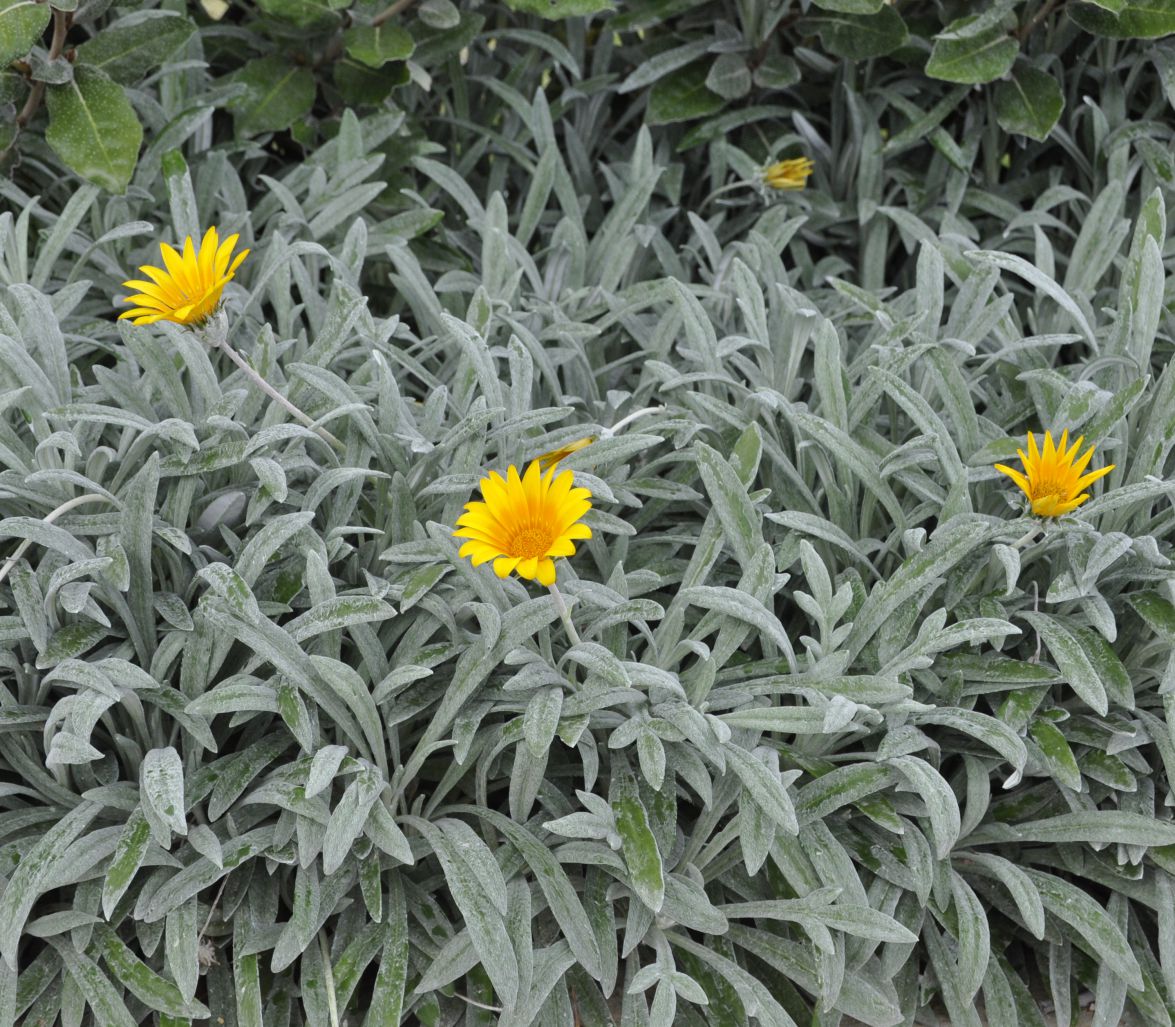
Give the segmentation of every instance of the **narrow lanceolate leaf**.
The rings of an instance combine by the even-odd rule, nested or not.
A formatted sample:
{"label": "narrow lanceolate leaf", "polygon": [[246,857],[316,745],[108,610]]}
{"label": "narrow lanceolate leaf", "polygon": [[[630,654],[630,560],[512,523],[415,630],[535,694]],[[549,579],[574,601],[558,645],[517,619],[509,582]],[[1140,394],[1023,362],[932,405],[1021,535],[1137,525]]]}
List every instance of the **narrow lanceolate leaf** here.
{"label": "narrow lanceolate leaf", "polygon": [[150,826],[140,808],[131,813],[121,834],[103,884],[102,901],[103,915],[109,919],[115,907],[126,891],[145,859],[151,840]]}
{"label": "narrow lanceolate leaf", "polygon": [[142,127],[122,88],[100,70],[80,65],[75,67],[72,81],[47,86],[45,96],[49,119],[44,138],[66,165],[82,177],[112,192],[124,192],[134,171],[143,135]]}
{"label": "narrow lanceolate leaf", "polygon": [[1175,823],[1160,820],[1148,815],[1116,810],[1091,811],[1060,814],[1047,819],[1016,825],[1016,833],[1022,841],[1054,844],[1076,842],[1108,843],[1147,847],[1175,846]]}
{"label": "narrow lanceolate leaf", "polygon": [[1139,965],[1126,938],[1108,914],[1083,890],[1058,877],[1031,869],[1024,870],[1036,886],[1047,911],[1071,926],[1084,941],[1088,952],[1109,967],[1133,989],[1143,989],[1143,981]]}
{"label": "narrow lanceolate leaf", "polygon": [[1108,712],[1109,705],[1106,689],[1087,653],[1071,632],[1057,619],[1039,612],[1025,611],[1020,615],[1036,629],[1061,673],[1077,694],[1096,712],[1103,715]]}
{"label": "narrow lanceolate leaf", "polygon": [[409,966],[409,938],[406,906],[402,883],[398,874],[393,872],[389,879],[389,905],[379,966],[364,1027],[382,1027],[389,1024],[400,1024]]}
{"label": "narrow lanceolate leaf", "polygon": [[69,940],[50,940],[60,957],[71,980],[91,1010],[96,1022],[106,1027],[137,1027],[137,1021],[128,1010],[121,993],[98,965],[87,956],[77,951]]}
{"label": "narrow lanceolate leaf", "polygon": [[611,804],[631,887],[638,898],[654,913],[660,910],[664,900],[665,886],[663,862],[649,820],[648,812],[641,800],[635,780],[628,770],[615,776]]}
{"label": "narrow lanceolate leaf", "polygon": [[115,979],[153,1011],[179,1017],[201,1018],[209,1016],[208,1008],[196,1001],[185,999],[176,985],[157,974],[133,953],[114,931],[108,928],[102,928],[97,935],[103,961]]}
{"label": "narrow lanceolate leaf", "polygon": [[163,749],[153,749],[145,755],[141,766],[140,781],[141,796],[145,809],[153,813],[157,819],[179,835],[187,835],[185,812],[183,767],[179,753],[171,746]]}
{"label": "narrow lanceolate leaf", "polygon": [[426,839],[438,858],[455,904],[463,917],[475,950],[504,1006],[512,1006],[518,997],[519,974],[517,958],[509,938],[504,919],[494,906],[477,876],[444,831],[422,819],[406,818]]}
{"label": "narrow lanceolate leaf", "polygon": [[943,860],[951,851],[961,831],[961,817],[957,799],[948,784],[938,772],[922,759],[912,756],[900,756],[889,760],[890,764],[906,779],[909,789],[921,797],[925,804],[935,844],[937,857]]}
{"label": "narrow lanceolate leaf", "polygon": [[17,951],[22,930],[29,913],[40,894],[49,886],[69,847],[81,834],[102,808],[94,803],[84,802],[64,816],[48,830],[21,861],[13,872],[0,899],[0,955],[12,968],[17,965]]}

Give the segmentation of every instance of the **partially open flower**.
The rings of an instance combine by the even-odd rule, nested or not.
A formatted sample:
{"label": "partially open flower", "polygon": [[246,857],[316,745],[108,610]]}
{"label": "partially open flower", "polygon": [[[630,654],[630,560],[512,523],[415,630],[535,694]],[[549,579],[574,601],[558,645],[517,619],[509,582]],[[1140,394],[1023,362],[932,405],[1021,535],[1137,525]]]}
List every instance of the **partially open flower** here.
{"label": "partially open flower", "polygon": [[550,587],[556,579],[554,559],[575,555],[574,541],[591,538],[591,529],[580,521],[591,507],[591,494],[587,489],[573,486],[573,475],[569,470],[558,474],[553,466],[544,475],[537,459],[527,467],[523,477],[512,464],[505,478],[493,471],[479,482],[484,501],[467,503],[453,536],[469,540],[460,547],[459,556],[470,558],[475,567],[492,560],[495,573],[502,579],[512,573]]}
{"label": "partially open flower", "polygon": [[165,269],[142,265],[139,270],[151,281],[131,280],[122,284],[138,292],[123,301],[133,305],[133,309],[123,312],[119,319],[131,318],[135,325],[151,324],[163,320],[185,325],[201,324],[216,310],[224,287],[250,251],[245,249],[234,257],[232,252],[240,236],[235,234],[220,242],[217,229],[210,226],[197,248],[190,236],[185,239],[182,255],[165,242],[160,247]]}
{"label": "partially open flower", "polygon": [[1029,499],[1033,514],[1045,517],[1058,517],[1075,509],[1089,499],[1088,486],[1113,470],[1115,465],[1108,465],[1088,474],[1082,473],[1092,458],[1095,446],[1090,446],[1082,457],[1076,457],[1085,438],[1080,436],[1070,448],[1068,441],[1068,430],[1064,430],[1056,447],[1049,432],[1045,433],[1043,452],[1039,450],[1033,432],[1027,435],[1028,453],[1021,449],[1018,453],[1024,468],[1022,472],[1001,464],[994,465],[996,470],[1010,477]]}
{"label": "partially open flower", "polygon": [[557,449],[539,455],[536,459],[539,464],[541,471],[546,472],[571,455],[585,448],[596,440],[596,436],[592,435],[571,442]]}
{"label": "partially open flower", "polygon": [[763,182],[771,188],[778,190],[796,190],[803,189],[809,176],[813,173],[814,163],[811,159],[806,157],[785,160],[777,162],[767,167],[763,174]]}

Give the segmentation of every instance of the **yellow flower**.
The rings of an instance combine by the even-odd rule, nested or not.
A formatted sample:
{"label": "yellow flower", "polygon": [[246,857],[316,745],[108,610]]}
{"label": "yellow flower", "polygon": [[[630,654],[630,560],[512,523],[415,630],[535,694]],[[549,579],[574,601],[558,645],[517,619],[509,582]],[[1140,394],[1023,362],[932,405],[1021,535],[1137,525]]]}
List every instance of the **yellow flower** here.
{"label": "yellow flower", "polygon": [[574,540],[591,538],[591,529],[579,521],[591,507],[591,494],[587,489],[573,486],[573,475],[569,470],[557,474],[554,467],[543,474],[539,460],[530,463],[522,477],[512,464],[505,478],[492,471],[479,483],[484,502],[469,502],[453,533],[454,537],[467,539],[458,552],[461,557],[469,557],[475,568],[493,559],[493,569],[500,579],[514,571],[521,577],[550,587],[556,579],[554,558],[573,556],[575,552]]}
{"label": "yellow flower", "polygon": [[1027,436],[1029,454],[1020,449],[1018,453],[1024,469],[1023,473],[1002,464],[995,464],[995,469],[1009,476],[1029,499],[1033,514],[1045,517],[1058,517],[1075,509],[1090,497],[1084,489],[1113,470],[1115,465],[1109,465],[1087,474],[1082,474],[1094,454],[1093,445],[1078,459],[1077,454],[1084,440],[1083,435],[1070,447],[1068,443],[1068,430],[1064,430],[1056,447],[1050,433],[1046,431],[1043,451],[1038,450],[1036,440],[1030,431]]}
{"label": "yellow flower", "polygon": [[123,301],[134,305],[132,309],[121,313],[120,319],[131,318],[136,325],[150,324],[163,320],[188,325],[201,323],[215,311],[225,284],[232,279],[237,268],[249,253],[247,249],[233,257],[232,252],[240,236],[235,234],[220,242],[216,227],[210,227],[197,248],[190,236],[185,239],[182,256],[170,244],[162,243],[160,247],[165,270],[151,266],[143,266],[138,269],[152,281],[130,280],[123,285],[138,292]]}
{"label": "yellow flower", "polygon": [[810,159],[805,157],[779,161],[766,168],[763,174],[763,181],[770,187],[777,190],[796,190],[804,188],[808,177],[814,172],[814,162]]}
{"label": "yellow flower", "polygon": [[596,440],[596,436],[592,435],[571,442],[559,448],[540,455],[536,458],[542,472],[546,472],[570,455],[583,449]]}

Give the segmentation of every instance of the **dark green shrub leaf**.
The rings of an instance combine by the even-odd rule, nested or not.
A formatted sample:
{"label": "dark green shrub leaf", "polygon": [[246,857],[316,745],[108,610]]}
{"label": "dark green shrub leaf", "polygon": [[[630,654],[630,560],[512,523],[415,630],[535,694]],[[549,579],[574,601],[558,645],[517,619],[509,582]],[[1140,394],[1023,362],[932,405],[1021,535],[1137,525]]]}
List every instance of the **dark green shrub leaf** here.
{"label": "dark green shrub leaf", "polygon": [[112,192],[124,192],[135,169],[143,136],[142,127],[122,88],[100,70],[80,64],[74,70],[73,81],[47,87],[45,97],[50,119],[44,137],[64,163],[82,177]]}
{"label": "dark green shrub leaf", "polygon": [[1039,141],[1045,140],[1057,122],[1064,108],[1064,98],[1059,84],[1053,76],[1023,63],[1014,69],[1010,77],[996,86],[994,97],[995,112],[1000,125],[1007,132],[1024,135]]}

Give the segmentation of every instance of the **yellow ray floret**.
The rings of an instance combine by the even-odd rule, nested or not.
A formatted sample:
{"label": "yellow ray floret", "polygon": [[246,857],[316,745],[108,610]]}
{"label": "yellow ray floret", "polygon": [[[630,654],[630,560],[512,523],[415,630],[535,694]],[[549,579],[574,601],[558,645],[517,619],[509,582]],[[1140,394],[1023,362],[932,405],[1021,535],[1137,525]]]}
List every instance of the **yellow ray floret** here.
{"label": "yellow ray floret", "polygon": [[1109,465],[1087,474],[1083,474],[1094,453],[1092,444],[1082,457],[1077,456],[1085,437],[1080,437],[1070,446],[1068,440],[1068,430],[1064,430],[1058,444],[1055,446],[1050,432],[1045,433],[1043,450],[1039,449],[1034,436],[1030,431],[1027,436],[1028,452],[1017,450],[1024,470],[1019,471],[1001,464],[994,465],[995,469],[1007,475],[1027,496],[1034,514],[1045,517],[1058,517],[1075,509],[1090,498],[1085,490],[1093,483],[1113,470],[1115,465]]}
{"label": "yellow ray floret", "polygon": [[559,462],[588,446],[596,440],[596,436],[592,435],[571,442],[557,449],[539,455],[536,459],[540,466],[540,470],[544,473],[556,466]]}
{"label": "yellow ray floret", "polygon": [[766,185],[777,190],[794,190],[803,189],[809,176],[813,173],[814,163],[811,159],[804,157],[785,160],[777,162],[767,167],[763,174],[763,180]]}
{"label": "yellow ray floret", "polygon": [[569,471],[557,473],[554,466],[544,473],[538,460],[533,460],[521,477],[516,466],[510,466],[505,477],[492,471],[479,482],[483,500],[468,503],[453,532],[454,537],[466,539],[458,555],[470,558],[475,567],[492,560],[495,573],[503,579],[513,572],[526,579],[548,586],[554,583],[556,575],[554,559],[575,555],[574,541],[591,538],[591,529],[580,521],[591,507],[591,493],[585,488],[573,486],[573,474]]}
{"label": "yellow ray floret", "polygon": [[226,283],[233,278],[236,270],[249,253],[247,249],[233,256],[233,251],[240,236],[233,234],[221,242],[216,227],[210,227],[197,248],[190,236],[186,238],[181,253],[165,242],[160,247],[164,268],[143,265],[140,270],[149,280],[130,280],[122,284],[136,293],[122,301],[132,305],[132,309],[121,313],[120,319],[129,318],[137,325],[145,325],[164,320],[186,325],[200,324],[215,311]]}

